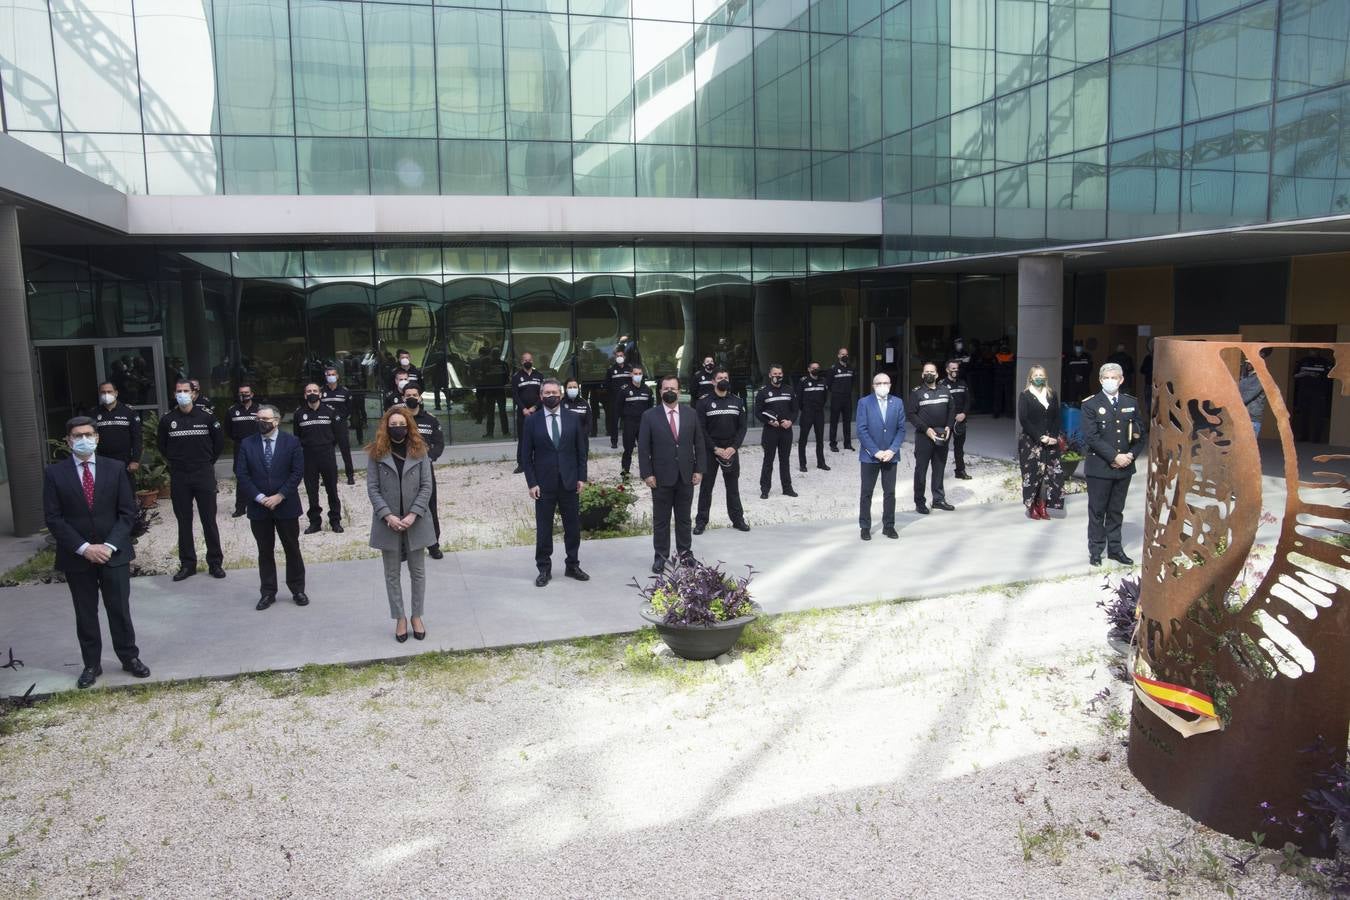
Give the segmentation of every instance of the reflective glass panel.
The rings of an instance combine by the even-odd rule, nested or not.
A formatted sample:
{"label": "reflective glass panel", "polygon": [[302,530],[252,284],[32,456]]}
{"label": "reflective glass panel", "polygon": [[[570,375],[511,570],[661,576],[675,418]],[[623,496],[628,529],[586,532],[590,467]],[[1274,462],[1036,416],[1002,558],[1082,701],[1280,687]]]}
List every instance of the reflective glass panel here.
{"label": "reflective glass panel", "polygon": [[951,79],[950,8],[946,0],[911,0],[912,16],[912,98],[913,120],[916,124],[928,122],[951,111]]}
{"label": "reflective glass panel", "polygon": [[570,89],[568,67],[569,50],[567,16],[509,12],[505,15],[507,131],[509,138],[520,140],[570,140]]}
{"label": "reflective glass panel", "polygon": [[73,131],[137,133],[141,131],[141,98],[138,80],[131,0],[51,0],[52,34],[59,77],[63,128]]}
{"label": "reflective glass panel", "polygon": [[284,195],[297,193],[295,142],[289,138],[255,137],[224,137],[222,143],[224,189],[226,193],[238,195]]}
{"label": "reflective glass panel", "polygon": [[1209,229],[1260,221],[1265,218],[1269,183],[1269,111],[1264,108],[1188,126],[1183,131],[1183,162],[1181,224],[1183,230]]}
{"label": "reflective glass panel", "polygon": [[[883,162],[882,144],[878,142],[850,154],[850,200],[857,201],[874,199],[882,196]],[[822,196],[815,199],[829,199]]]}
{"label": "reflective glass panel", "polygon": [[755,88],[756,139],[759,145],[765,147],[806,148],[810,146],[810,36],[805,32],[755,30],[756,41],[754,66]]}
{"label": "reflective glass panel", "polygon": [[1103,62],[1054,79],[1049,82],[1049,153],[1056,155],[1105,143],[1107,139],[1108,117],[1109,72],[1108,63]]}
{"label": "reflective glass panel", "polygon": [[1116,138],[1177,125],[1181,122],[1182,64],[1183,37],[1179,35],[1119,56],[1111,62],[1111,137]]}
{"label": "reflective glass panel", "polygon": [[754,0],[753,7],[754,24],[758,27],[781,29],[807,30],[809,26],[809,12],[810,0]]}
{"label": "reflective glass panel", "polygon": [[753,198],[755,189],[754,168],[754,151],[748,149],[698,148],[698,193],[700,197],[741,198]]}
{"label": "reflective glass panel", "polygon": [[1270,200],[1272,219],[1302,218],[1344,213],[1350,205],[1350,87],[1343,87],[1284,102],[1276,105]]}
{"label": "reflective glass panel", "polygon": [[994,45],[995,9],[994,0],[951,0],[951,109],[957,110],[983,102],[994,95],[995,81]]}
{"label": "reflective glass panel", "polygon": [[811,78],[812,82],[812,146],[819,150],[849,150],[849,112],[848,39],[840,36],[812,34]]}
{"label": "reflective glass panel", "polygon": [[1112,45],[1115,52],[1149,41],[1178,30],[1184,25],[1184,0],[1111,0]]}
{"label": "reflective glass panel", "polygon": [[1328,86],[1350,80],[1350,4],[1339,0],[1284,0],[1281,11],[1279,46],[1279,92],[1282,97],[1312,88]]}
{"label": "reflective glass panel", "polygon": [[855,148],[879,140],[882,135],[882,109],[881,22],[877,19],[864,26],[862,30],[849,38],[849,146]]}
{"label": "reflective glass panel", "polygon": [[366,139],[302,138],[296,140],[300,193],[336,195],[369,194],[370,190]]}
{"label": "reflective glass panel", "polygon": [[[292,0],[291,13],[297,134],[310,136],[364,135],[366,131],[366,90],[363,54],[361,5],[353,2],[328,2],[324,0]],[[304,164],[302,157],[302,193]]]}
{"label": "reflective glass panel", "polygon": [[720,26],[709,26],[699,29],[697,36],[695,68],[697,127],[697,138],[700,145],[750,146],[754,143],[752,29]]}
{"label": "reflective glass panel", "polygon": [[1276,6],[1272,0],[1263,4],[1205,24],[1191,30],[1187,36],[1185,113],[1188,121],[1204,118],[1270,100],[1275,44]]}
{"label": "reflective glass panel", "polygon": [[0,87],[8,130],[28,129],[54,132],[61,130],[48,6],[46,0],[13,0],[0,9]]}
{"label": "reflective glass panel", "polygon": [[221,192],[220,165],[218,149],[220,139],[207,136],[173,135],[146,135],[145,146],[148,192],[163,195],[211,195]]}
{"label": "reflective glass panel", "polygon": [[215,56],[220,108],[220,126],[224,134],[281,135],[294,132],[290,37],[287,0],[214,0]]}
{"label": "reflective glass panel", "polygon": [[66,164],[125,193],[144,194],[146,190],[143,137],[138,134],[84,134],[66,131],[64,135]]}
{"label": "reflective glass panel", "polygon": [[845,201],[849,199],[850,191],[850,154],[842,151],[817,151],[813,153],[812,170],[812,199],[828,201]]}
{"label": "reflective glass panel", "polygon": [[632,23],[635,119],[635,137],[640,142],[693,144],[694,140],[694,100],[695,94],[693,28],[689,23],[671,23],[638,20]]}
{"label": "reflective glass panel", "polygon": [[1046,231],[1046,210],[1047,170],[1044,161],[996,172],[994,185],[996,206],[995,219],[995,237],[1031,242],[1044,240]]}
{"label": "reflective glass panel", "polygon": [[146,133],[191,134],[208,134],[215,131],[216,89],[208,4],[184,2],[180,0],[137,0],[135,5],[136,47],[144,124]]}
{"label": "reflective glass panel", "polygon": [[955,114],[950,118],[951,151],[951,177],[964,178],[992,171],[994,166],[996,109],[994,103],[990,102]]}
{"label": "reflective glass panel", "polygon": [[905,2],[885,12],[882,18],[882,79],[883,125],[885,134],[890,135],[909,128],[911,123],[911,92],[918,87],[911,82],[911,64],[913,56],[910,16],[911,3]]}
{"label": "reflective glass panel", "polygon": [[504,141],[475,141],[454,140],[441,142],[440,156],[441,176],[441,194],[491,195],[505,195],[507,191],[506,168],[506,145]]}
{"label": "reflective glass panel", "polygon": [[540,196],[572,195],[572,153],[571,144],[563,142],[533,142],[513,141],[508,143],[508,188],[510,194]]}
{"label": "reflective glass panel", "polygon": [[1048,24],[1049,75],[1059,74],[1083,64],[1103,59],[1108,55],[1110,44],[1110,0],[1050,0]]}
{"label": "reflective glass panel", "polygon": [[686,146],[668,146],[639,144],[636,148],[637,168],[637,195],[647,197],[693,197],[697,195],[695,176],[695,148]]}
{"label": "reflective glass panel", "polygon": [[1044,83],[997,100],[997,144],[996,159],[1000,165],[1017,164],[1046,157],[1046,104],[1047,88]]}
{"label": "reflective glass panel", "polygon": [[634,148],[632,144],[597,144],[575,143],[573,147],[573,161],[574,193],[578,196],[621,196],[632,197],[636,194]]}
{"label": "reflective glass panel", "polygon": [[1048,27],[1048,0],[998,0],[996,10],[998,27],[996,60],[997,76],[996,90],[1001,94],[1044,79],[1047,73]]}
{"label": "reflective glass panel", "polygon": [[1104,238],[1106,234],[1106,211],[1107,175],[1105,148],[1098,148],[1070,156],[1051,160],[1047,163],[1047,232],[1050,239],[1078,241]]}
{"label": "reflective glass panel", "polygon": [[762,199],[811,200],[811,151],[781,150],[760,150],[755,153],[757,184],[756,197]]}
{"label": "reflective glass panel", "polygon": [[436,9],[437,94],[439,107],[441,136],[449,138],[503,138],[505,134],[505,86],[503,69],[502,24],[501,13],[458,9]]}
{"label": "reflective glass panel", "polygon": [[570,20],[571,47],[570,74],[571,78],[572,134],[574,140],[616,142],[633,140],[633,64],[630,25],[626,20],[572,16]]}
{"label": "reflective glass panel", "polygon": [[1169,233],[1177,230],[1179,221],[1180,163],[1180,129],[1173,130],[1116,144],[1110,147],[1110,163],[1108,209],[1108,236],[1112,238]]}
{"label": "reflective glass panel", "polygon": [[432,10],[428,8],[366,4],[364,16],[369,135],[373,137],[436,137],[437,85]]}
{"label": "reflective glass panel", "polygon": [[413,194],[438,194],[438,174],[437,141],[430,139],[373,139],[369,140],[371,193],[386,195]]}

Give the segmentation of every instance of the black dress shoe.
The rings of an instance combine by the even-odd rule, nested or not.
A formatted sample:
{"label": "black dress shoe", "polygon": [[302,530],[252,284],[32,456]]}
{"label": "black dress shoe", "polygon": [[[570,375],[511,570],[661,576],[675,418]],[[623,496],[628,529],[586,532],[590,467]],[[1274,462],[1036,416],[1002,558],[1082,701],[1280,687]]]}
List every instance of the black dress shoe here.
{"label": "black dress shoe", "polygon": [[854,451],[855,447],[850,444],[844,444],[844,450],[850,452]]}
{"label": "black dress shoe", "polygon": [[799,496],[797,492],[790,488],[783,490],[783,496],[793,497],[797,497]]}
{"label": "black dress shoe", "polygon": [[102,670],[100,666],[94,666],[92,667],[85,667],[77,680],[77,688],[81,689],[85,689],[93,685],[98,677],[102,674]]}
{"label": "black dress shoe", "polygon": [[222,566],[219,565],[209,566],[209,573],[213,578],[222,579],[226,577],[226,573]]}
{"label": "black dress shoe", "polygon": [[241,509],[236,509],[231,516],[233,518],[238,518],[244,516],[246,513],[246,511]]}
{"label": "black dress shoe", "polygon": [[190,568],[183,565],[173,576],[172,579],[175,582],[179,582],[191,577],[197,573],[197,568],[194,566]]}
{"label": "black dress shoe", "polygon": [[402,635],[395,633],[395,638],[397,642],[402,643],[407,642],[409,635],[409,633],[405,631]]}
{"label": "black dress shoe", "polygon": [[871,534],[869,529],[861,529],[860,538],[864,541],[871,541]]}
{"label": "black dress shoe", "polygon": [[346,482],[350,486],[356,484],[353,476],[349,475]]}
{"label": "black dress shoe", "polygon": [[935,501],[932,503],[932,507],[946,511],[954,511],[955,507],[944,500],[942,501]]}
{"label": "black dress shoe", "polygon": [[920,503],[915,505],[915,511],[919,514],[923,515],[927,515],[931,512],[925,504]]}
{"label": "black dress shoe", "polygon": [[275,603],[275,595],[265,593],[261,595],[255,607],[256,610],[263,611]]}
{"label": "black dress shoe", "polygon": [[586,573],[577,565],[568,565],[565,570],[565,576],[576,580],[585,582],[590,580],[590,576]]}
{"label": "black dress shoe", "polygon": [[746,532],[750,531],[751,527],[746,523],[742,521],[742,522],[733,523],[733,528],[739,531]]}
{"label": "black dress shoe", "polygon": [[316,523],[310,525],[304,530],[303,534],[308,535],[321,532],[322,529],[320,524]]}
{"label": "black dress shoe", "polygon": [[551,579],[551,572],[546,570],[540,570],[535,580],[535,585],[538,587],[543,587],[547,585]]}
{"label": "black dress shoe", "polygon": [[830,471],[831,467],[823,462],[819,462],[816,466],[817,469],[826,471]]}
{"label": "black dress shoe", "polygon": [[693,535],[700,535],[704,533],[706,525],[702,524],[695,524],[692,531]]}
{"label": "black dress shoe", "polygon": [[805,473],[808,471],[807,467],[803,464],[804,465],[799,465],[799,472],[801,473]]}
{"label": "black dress shoe", "polygon": [[137,657],[123,663],[122,669],[137,678],[148,678],[151,674],[150,669]]}
{"label": "black dress shoe", "polygon": [[839,452],[839,447],[835,444],[831,444],[830,447],[830,451],[833,452]]}
{"label": "black dress shoe", "polygon": [[1108,557],[1112,560],[1125,565],[1133,565],[1135,561],[1122,551],[1117,551],[1115,552],[1108,553]]}
{"label": "black dress shoe", "polygon": [[769,495],[769,491],[764,491],[762,490],[760,494],[760,499],[768,499]]}
{"label": "black dress shoe", "polygon": [[345,529],[339,522],[330,523],[330,528],[333,533],[344,533]]}
{"label": "black dress shoe", "polygon": [[512,474],[522,474],[523,470],[520,466],[516,466],[513,470]]}
{"label": "black dress shoe", "polygon": [[969,475],[968,473],[963,471],[955,474],[955,477],[960,480],[973,480],[973,476]]}
{"label": "black dress shoe", "polygon": [[898,539],[899,536],[897,531],[893,528],[884,528],[883,531],[884,536],[891,539]]}
{"label": "black dress shoe", "polygon": [[300,592],[293,594],[293,600],[297,606],[306,606],[311,602],[305,592]]}
{"label": "black dress shoe", "polygon": [[1102,561],[1100,556],[1090,556],[1089,562],[1091,566],[1098,567],[1102,565]]}
{"label": "black dress shoe", "polygon": [[419,631],[414,630],[410,633],[412,633],[413,638],[420,641],[425,639],[426,635],[426,631]]}
{"label": "black dress shoe", "polygon": [[443,559],[444,554],[439,544],[428,546],[427,552],[430,557],[437,560]]}
{"label": "black dress shoe", "polygon": [[658,557],[653,563],[651,570],[653,574],[661,574],[664,572],[666,565],[666,561]]}

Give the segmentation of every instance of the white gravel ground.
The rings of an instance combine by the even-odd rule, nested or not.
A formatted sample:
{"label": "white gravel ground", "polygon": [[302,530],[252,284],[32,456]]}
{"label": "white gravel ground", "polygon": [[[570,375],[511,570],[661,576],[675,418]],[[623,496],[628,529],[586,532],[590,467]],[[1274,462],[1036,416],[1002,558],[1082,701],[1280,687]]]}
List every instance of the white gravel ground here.
{"label": "white gravel ground", "polygon": [[[1127,692],[1110,677],[1095,577],[1023,588],[775,619],[781,642],[722,665],[656,659],[641,642],[617,641],[412,662],[406,669],[342,670],[330,680],[276,676],[144,694],[98,692],[21,714],[0,749],[0,890],[8,896],[487,897],[1071,897],[1216,896],[1227,882],[1240,897],[1316,896],[1301,880],[1276,872],[1277,854],[1261,854],[1240,873],[1222,855],[1239,847],[1154,801],[1127,772],[1121,738]],[[1112,699],[1090,710],[1088,701],[1106,686]]]}

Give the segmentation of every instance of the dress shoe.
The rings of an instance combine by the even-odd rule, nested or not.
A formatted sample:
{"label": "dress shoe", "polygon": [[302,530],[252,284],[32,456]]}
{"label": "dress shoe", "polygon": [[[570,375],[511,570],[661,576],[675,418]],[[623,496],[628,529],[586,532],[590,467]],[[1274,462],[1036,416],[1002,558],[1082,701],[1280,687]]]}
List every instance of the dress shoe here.
{"label": "dress shoe", "polygon": [[866,541],[871,541],[871,534],[869,529],[861,529],[860,536],[861,540]]}
{"label": "dress shoe", "polygon": [[897,531],[892,527],[888,528],[884,528],[883,531],[884,536],[891,539],[898,539],[899,536]]}
{"label": "dress shoe", "polygon": [[835,444],[831,444],[830,447],[830,451],[833,452],[839,452],[839,447]]}
{"label": "dress shoe", "polygon": [[816,466],[817,469],[826,471],[830,471],[831,467],[823,462],[819,462]]}
{"label": "dress shoe", "polygon": [[847,452],[851,452],[855,450],[854,446],[850,444],[845,444],[843,449]]}
{"label": "dress shoe", "polygon": [[293,594],[293,600],[297,606],[306,606],[311,602],[306,593],[300,592]]}
{"label": "dress shoe", "polygon": [[353,476],[349,475],[346,482],[348,486],[356,484]]}
{"label": "dress shoe", "polygon": [[612,440],[610,444],[611,449],[617,449],[618,445],[617,441]]}
{"label": "dress shoe", "polygon": [[194,566],[190,568],[183,565],[173,576],[172,579],[175,582],[179,582],[191,577],[197,573],[197,568]]}
{"label": "dress shoe", "polygon": [[764,491],[762,490],[760,494],[760,499],[765,500],[763,499],[768,499],[769,495],[769,491]]}
{"label": "dress shoe", "polygon": [[1091,555],[1089,559],[1090,565],[1096,567],[1100,567],[1102,564],[1101,556]]}
{"label": "dress shoe", "polygon": [[936,509],[940,509],[946,511],[954,511],[955,507],[944,500],[940,501],[934,501],[931,506]]}
{"label": "dress shoe", "polygon": [[320,524],[315,523],[310,525],[304,530],[303,534],[307,535],[319,533],[322,529]]}
{"label": "dress shoe", "polygon": [[438,543],[427,547],[427,552],[430,557],[437,560],[443,559],[444,555],[443,551]]}
{"label": "dress shoe", "polygon": [[807,473],[808,471],[807,467],[804,465],[799,465],[799,472],[802,473]]}
{"label": "dress shoe", "polygon": [[520,466],[516,466],[513,470],[512,474],[522,474],[523,470]]}
{"label": "dress shoe", "polygon": [[81,689],[85,689],[93,685],[98,677],[102,674],[102,670],[100,666],[94,666],[92,667],[85,667],[77,680],[77,688]]}
{"label": "dress shoe", "polygon": [[751,527],[746,523],[742,521],[742,522],[733,523],[733,528],[739,531],[746,532],[750,531]]}
{"label": "dress shoe", "polygon": [[1033,520],[1038,520],[1039,516],[1037,510],[1037,505],[1034,503],[1026,507],[1025,513],[1027,518]]}
{"label": "dress shoe", "polygon": [[244,516],[246,513],[246,511],[241,509],[236,509],[231,516],[233,518],[238,518]]}
{"label": "dress shoe", "polygon": [[424,640],[426,636],[426,632],[425,628],[420,631],[412,627],[410,619],[409,624],[412,636],[416,640]]}
{"label": "dress shoe", "polygon": [[973,480],[973,476],[970,475],[966,472],[962,471],[955,474],[955,477],[960,480]]}
{"label": "dress shoe", "polygon": [[565,576],[576,580],[585,582],[590,580],[590,576],[586,573],[577,565],[568,565],[565,570]]}
{"label": "dress shoe", "polygon": [[681,555],[678,561],[681,566],[694,566],[697,562],[691,551]]}
{"label": "dress shoe", "polygon": [[263,593],[255,606],[255,610],[262,611],[274,604],[276,598],[274,594]]}
{"label": "dress shoe", "polygon": [[122,669],[137,678],[148,678],[151,674],[150,669],[137,657],[123,663]]}
{"label": "dress shoe", "polygon": [[219,565],[209,566],[208,572],[213,578],[222,579],[226,577],[226,573],[222,566]]}
{"label": "dress shoe", "polygon": [[783,491],[783,495],[789,497],[799,497],[798,493],[794,489],[788,488]]}
{"label": "dress shoe", "polygon": [[928,506],[922,503],[918,503],[915,507],[915,511],[919,514],[924,515],[928,515],[930,512]]}
{"label": "dress shoe", "polygon": [[345,529],[340,522],[334,522],[330,524],[330,528],[333,533],[344,533]]}
{"label": "dress shoe", "polygon": [[408,639],[409,635],[406,631],[402,634],[395,633],[395,637],[396,641],[400,643],[405,643]]}
{"label": "dress shoe", "polygon": [[538,587],[545,587],[551,579],[551,572],[544,570],[540,570],[535,580],[535,585]]}
{"label": "dress shoe", "polygon": [[700,523],[694,525],[692,532],[695,535],[700,535],[704,533],[706,525]]}
{"label": "dress shoe", "polygon": [[1115,552],[1108,553],[1108,558],[1119,563],[1126,565],[1133,565],[1135,561],[1122,551],[1117,551]]}

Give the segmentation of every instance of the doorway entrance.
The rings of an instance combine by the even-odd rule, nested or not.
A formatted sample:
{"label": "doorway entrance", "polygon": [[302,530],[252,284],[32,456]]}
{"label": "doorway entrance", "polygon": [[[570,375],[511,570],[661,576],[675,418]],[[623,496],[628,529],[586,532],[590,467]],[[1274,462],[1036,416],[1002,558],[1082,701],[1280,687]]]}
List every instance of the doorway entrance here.
{"label": "doorway entrance", "polygon": [[871,382],[874,375],[883,370],[891,376],[893,396],[905,396],[909,386],[907,358],[907,348],[908,320],[898,318],[860,319],[860,332],[863,344],[863,354],[859,364],[858,378],[860,395],[865,395],[871,391]]}
{"label": "doorway entrance", "polygon": [[138,410],[160,411],[167,407],[167,391],[161,337],[86,341],[34,341],[38,368],[39,400],[45,412],[44,421],[46,436],[61,435],[66,420],[77,415],[90,415],[97,410],[98,385],[103,381],[111,381],[117,389],[120,401]]}

